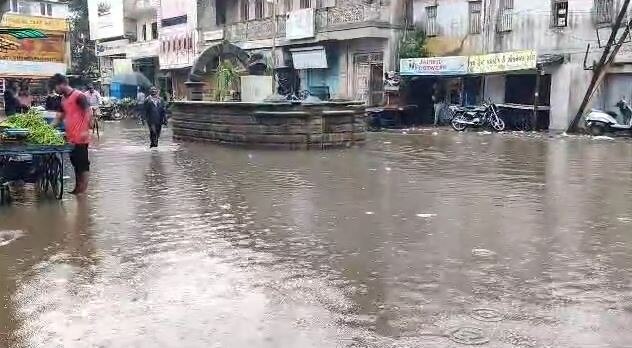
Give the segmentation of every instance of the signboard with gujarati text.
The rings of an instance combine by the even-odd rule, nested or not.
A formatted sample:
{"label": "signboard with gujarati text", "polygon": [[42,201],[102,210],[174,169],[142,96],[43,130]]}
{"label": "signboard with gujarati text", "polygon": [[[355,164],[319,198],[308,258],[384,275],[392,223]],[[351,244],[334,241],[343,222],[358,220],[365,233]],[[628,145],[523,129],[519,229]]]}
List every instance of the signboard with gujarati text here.
{"label": "signboard with gujarati text", "polygon": [[69,31],[69,24],[65,19],[57,18],[51,18],[31,16],[21,15],[10,13],[6,13],[3,17],[1,23],[3,26],[15,28],[30,28],[48,31],[56,31],[65,32]]}
{"label": "signboard with gujarati text", "polygon": [[400,75],[465,75],[468,71],[468,56],[448,56],[444,57],[416,58],[400,59]]}
{"label": "signboard with gujarati text", "polygon": [[0,51],[0,60],[19,61],[48,62],[54,62],[61,63],[65,62],[66,43],[63,36],[50,36],[45,39],[25,39],[17,40],[19,47],[17,50]]}
{"label": "signboard with gujarati text", "polygon": [[472,56],[469,57],[469,74],[481,74],[511,71],[526,70],[531,70],[536,69],[537,59],[537,54],[535,50],[528,50],[524,51],[519,51],[498,53]]}

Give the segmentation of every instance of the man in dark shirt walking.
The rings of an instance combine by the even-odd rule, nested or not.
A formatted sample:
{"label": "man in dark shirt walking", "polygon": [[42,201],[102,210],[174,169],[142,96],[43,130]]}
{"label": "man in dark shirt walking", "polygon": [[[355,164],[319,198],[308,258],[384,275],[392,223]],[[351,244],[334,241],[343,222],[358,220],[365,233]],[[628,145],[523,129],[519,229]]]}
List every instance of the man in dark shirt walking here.
{"label": "man in dark shirt walking", "polygon": [[162,125],[166,123],[166,106],[164,101],[160,98],[158,89],[155,87],[150,88],[150,95],[144,100],[143,116],[150,130],[150,148],[158,147],[158,140],[161,133]]}

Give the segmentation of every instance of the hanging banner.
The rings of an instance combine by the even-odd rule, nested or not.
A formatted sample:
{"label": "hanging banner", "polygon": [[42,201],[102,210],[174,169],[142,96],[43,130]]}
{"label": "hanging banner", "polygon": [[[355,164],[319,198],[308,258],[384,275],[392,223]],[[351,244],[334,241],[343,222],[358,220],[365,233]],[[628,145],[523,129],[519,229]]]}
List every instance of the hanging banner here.
{"label": "hanging banner", "polygon": [[446,57],[416,58],[402,59],[400,61],[400,74],[412,76],[417,75],[465,75],[468,71],[468,56],[448,56]]}
{"label": "hanging banner", "polygon": [[511,71],[526,70],[532,70],[536,69],[537,59],[537,54],[535,50],[523,51],[507,52],[472,56],[469,57],[469,73],[474,74],[481,74]]}
{"label": "hanging banner", "polygon": [[17,28],[30,28],[48,31],[54,31],[65,32],[69,31],[68,21],[60,18],[51,18],[31,16],[13,14],[11,13],[5,13],[1,22],[3,26]]}
{"label": "hanging banner", "polygon": [[22,61],[45,62],[54,62],[61,63],[65,62],[65,53],[66,43],[63,36],[50,36],[45,39],[26,39],[16,40],[19,45],[19,49],[15,50],[0,51],[0,60]]}
{"label": "hanging banner", "polygon": [[328,67],[327,57],[325,49],[323,46],[318,46],[316,47],[308,47],[304,48],[290,49],[292,56],[294,68],[298,70],[311,69],[327,69]]}
{"label": "hanging banner", "polygon": [[290,40],[302,39],[307,38],[311,38],[315,36],[315,13],[313,8],[307,8],[298,10],[290,12],[286,24],[286,38]]}
{"label": "hanging banner", "polygon": [[88,4],[90,28],[90,38],[93,40],[97,40],[122,36],[125,34],[125,23],[123,0],[88,0]]}

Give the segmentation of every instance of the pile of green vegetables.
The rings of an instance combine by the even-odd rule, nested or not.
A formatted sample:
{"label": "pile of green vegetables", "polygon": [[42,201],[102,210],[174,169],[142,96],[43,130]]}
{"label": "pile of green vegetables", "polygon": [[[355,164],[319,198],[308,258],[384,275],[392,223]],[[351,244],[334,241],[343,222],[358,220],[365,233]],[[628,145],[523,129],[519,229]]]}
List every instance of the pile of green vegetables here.
{"label": "pile of green vegetables", "polygon": [[39,112],[35,111],[30,111],[23,114],[17,114],[9,117],[7,121],[0,123],[0,127],[23,129],[29,130],[29,134],[25,141],[28,143],[38,145],[64,145],[65,141],[62,135],[57,130],[50,126]]}

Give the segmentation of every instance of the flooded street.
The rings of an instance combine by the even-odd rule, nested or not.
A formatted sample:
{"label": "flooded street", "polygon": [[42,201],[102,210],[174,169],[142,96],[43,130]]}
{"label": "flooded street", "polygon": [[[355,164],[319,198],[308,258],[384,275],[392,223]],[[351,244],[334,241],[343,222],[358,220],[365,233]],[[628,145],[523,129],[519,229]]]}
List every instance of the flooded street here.
{"label": "flooded street", "polygon": [[517,347],[632,347],[632,145],[631,141],[537,135],[459,133],[448,131],[418,135],[371,134],[365,148],[321,151],[277,151],[245,149],[193,143],[174,144],[166,133],[158,151],[149,151],[144,129],[109,122],[100,142],[92,147],[92,190],[86,199],[65,198],[61,203],[34,199],[28,191],[10,207],[0,207],[0,348],[37,347],[289,347],[462,347],[476,344],[494,348]]}

